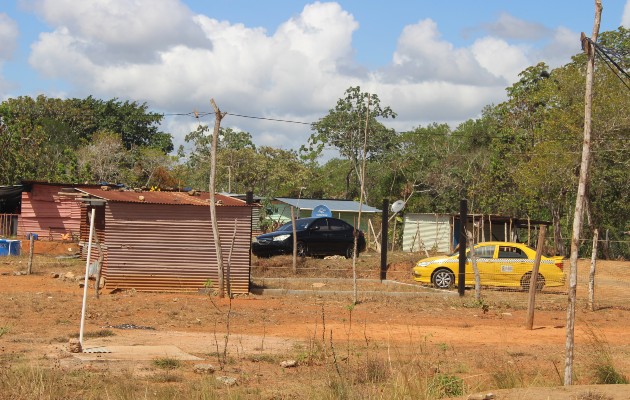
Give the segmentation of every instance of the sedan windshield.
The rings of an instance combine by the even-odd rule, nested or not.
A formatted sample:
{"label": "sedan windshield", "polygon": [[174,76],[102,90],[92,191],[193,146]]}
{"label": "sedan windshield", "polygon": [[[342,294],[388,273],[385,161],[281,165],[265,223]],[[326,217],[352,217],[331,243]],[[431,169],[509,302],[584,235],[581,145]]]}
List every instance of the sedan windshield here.
{"label": "sedan windshield", "polygon": [[[295,221],[296,229],[297,230],[305,230],[309,224],[313,220],[309,218],[307,219],[299,219]],[[288,222],[280,227],[277,231],[285,231],[289,232],[293,230],[291,222]]]}

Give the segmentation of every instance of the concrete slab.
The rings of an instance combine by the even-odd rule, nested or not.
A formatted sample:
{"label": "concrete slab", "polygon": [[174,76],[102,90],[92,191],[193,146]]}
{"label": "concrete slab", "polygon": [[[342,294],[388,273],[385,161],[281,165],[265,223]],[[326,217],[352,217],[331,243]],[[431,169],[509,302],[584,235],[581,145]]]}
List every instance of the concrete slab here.
{"label": "concrete slab", "polygon": [[83,353],[72,353],[73,356],[83,361],[132,360],[139,361],[152,360],[158,358],[171,358],[183,361],[193,361],[202,360],[202,358],[197,357],[185,352],[173,345],[164,345],[150,346],[146,345],[126,346],[109,346],[86,347]]}

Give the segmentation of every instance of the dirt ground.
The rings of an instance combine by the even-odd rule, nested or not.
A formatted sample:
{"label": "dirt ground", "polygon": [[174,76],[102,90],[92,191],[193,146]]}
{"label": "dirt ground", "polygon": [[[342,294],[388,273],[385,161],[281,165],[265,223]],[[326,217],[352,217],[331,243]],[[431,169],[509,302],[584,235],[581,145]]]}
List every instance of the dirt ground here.
{"label": "dirt ground", "polygon": [[[41,246],[33,263],[33,275],[16,275],[15,271],[25,271],[28,257],[0,257],[0,366],[20,362],[58,365],[66,369],[124,369],[140,376],[152,373],[150,362],[160,356],[180,358],[190,365],[201,362],[220,363],[220,354],[227,354],[238,361],[227,366],[224,372],[240,379],[242,385],[258,386],[263,398],[284,398],[269,388],[270,381],[289,393],[298,392],[305,379],[307,366],[284,370],[277,365],[284,359],[296,358],[317,340],[337,349],[341,361],[351,359],[351,348],[376,348],[390,364],[392,358],[413,359],[420,354],[427,356],[433,372],[444,370],[462,377],[468,389],[462,398],[473,392],[493,392],[497,399],[630,399],[630,385],[575,386],[568,388],[560,386],[564,367],[566,331],[566,296],[555,296],[559,299],[536,311],[533,330],[524,329],[528,310],[518,301],[511,301],[508,294],[496,300],[488,297],[484,306],[474,301],[471,292],[462,298],[454,294],[427,289],[416,296],[361,294],[359,304],[352,306],[352,297],[346,294],[276,295],[242,295],[230,300],[194,293],[148,293],[129,291],[111,293],[105,288],[97,300],[90,286],[87,300],[84,349],[106,349],[101,353],[72,354],[68,350],[68,339],[79,332],[83,293],[80,285],[84,262],[64,257],[74,251],[70,244]],[[589,363],[597,353],[609,352],[617,371],[630,376],[630,311],[623,307],[608,307],[592,312],[579,305],[576,315],[574,383],[592,384]],[[316,270],[348,270],[346,260],[311,260],[301,277],[318,277]],[[272,276],[273,267],[286,270],[282,260],[266,265],[256,262],[252,276]],[[389,266],[392,277],[399,271],[402,281],[408,278],[409,259],[402,256]],[[517,378],[519,389],[506,390],[492,386],[500,373]],[[377,257],[364,257],[361,262],[368,278],[378,269]],[[113,336],[97,337],[102,330],[113,331]],[[304,283],[305,287],[323,287],[316,281]],[[256,362],[256,356],[274,360],[268,363]],[[580,268],[587,268],[587,261],[580,261]],[[630,261],[622,266],[630,269]],[[289,275],[286,271],[274,275]]]}

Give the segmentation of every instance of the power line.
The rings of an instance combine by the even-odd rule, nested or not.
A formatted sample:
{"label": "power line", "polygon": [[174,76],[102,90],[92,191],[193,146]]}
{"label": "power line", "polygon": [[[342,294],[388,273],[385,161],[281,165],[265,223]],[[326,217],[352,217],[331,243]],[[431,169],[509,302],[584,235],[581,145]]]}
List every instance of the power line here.
{"label": "power line", "polygon": [[[621,60],[623,59],[622,54],[614,51],[598,44],[592,41],[591,38],[586,38],[587,41],[592,44],[595,49],[595,52],[612,72],[623,84],[630,91],[630,86],[626,82],[619,74],[617,70],[630,79],[630,75],[618,64],[612,59],[611,54],[614,55]],[[610,64],[614,65],[614,69]]]}
{"label": "power line", "polygon": [[[304,125],[312,125],[313,123],[309,122],[290,120],[265,117],[253,116],[226,112],[226,115],[230,115],[243,118],[253,119],[277,122],[290,123]],[[164,113],[165,116],[190,116],[197,119],[206,116],[216,114],[213,112],[202,112],[192,111],[194,112],[180,113]],[[457,138],[465,138],[469,136],[465,134],[460,134],[453,132],[446,134],[435,132],[424,132],[419,135],[426,137],[427,136],[437,136]],[[594,138],[593,141],[626,141],[630,140],[630,137],[611,137],[607,138]],[[514,137],[506,134],[495,134],[493,135],[486,135],[481,138],[484,139],[499,139],[503,138],[508,139]],[[555,138],[553,139],[544,140],[544,142],[571,142],[580,138]],[[413,131],[397,131],[398,134],[414,132]],[[531,138],[523,138],[527,140]]]}
{"label": "power line", "polygon": [[[271,118],[267,117],[253,116],[246,115],[227,112],[224,114],[238,117],[252,119],[271,121],[278,122],[298,124],[305,125],[310,125],[313,123],[309,122],[298,121],[283,119]],[[188,116],[192,117],[196,119],[210,115],[214,115],[214,112],[204,112],[192,111],[194,112],[180,113],[175,112],[171,113],[164,113],[161,115],[168,116]]]}
{"label": "power line", "polygon": [[226,115],[230,115],[238,117],[245,118],[263,120],[278,122],[282,122],[289,123],[307,125],[312,125],[312,123],[308,122],[279,119],[263,117],[251,116],[244,115],[226,112]]}

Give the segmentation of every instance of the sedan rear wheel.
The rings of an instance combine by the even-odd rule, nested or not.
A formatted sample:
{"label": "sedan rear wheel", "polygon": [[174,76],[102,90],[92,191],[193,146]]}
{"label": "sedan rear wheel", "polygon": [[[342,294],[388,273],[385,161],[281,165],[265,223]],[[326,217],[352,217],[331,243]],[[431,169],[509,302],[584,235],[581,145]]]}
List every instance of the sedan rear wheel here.
{"label": "sedan rear wheel", "polygon": [[455,277],[452,271],[442,268],[435,271],[432,277],[432,282],[434,286],[440,289],[448,289],[454,285]]}
{"label": "sedan rear wheel", "polygon": [[[354,245],[349,245],[346,250],[345,254],[345,258],[348,259],[352,259],[354,255]],[[358,257],[358,254],[357,255]]]}
{"label": "sedan rear wheel", "polygon": [[[529,290],[532,273],[528,271],[521,279],[521,289],[527,291]],[[536,291],[542,291],[545,285],[545,280],[542,274],[539,273],[537,278],[536,285]]]}

